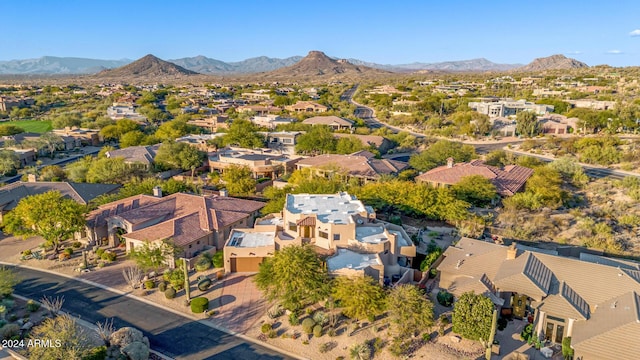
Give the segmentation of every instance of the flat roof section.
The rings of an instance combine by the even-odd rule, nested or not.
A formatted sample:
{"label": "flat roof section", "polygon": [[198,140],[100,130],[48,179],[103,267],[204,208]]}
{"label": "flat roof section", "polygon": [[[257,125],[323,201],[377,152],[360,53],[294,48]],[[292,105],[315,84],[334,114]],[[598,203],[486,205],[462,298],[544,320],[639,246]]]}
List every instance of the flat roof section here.
{"label": "flat roof section", "polygon": [[287,199],[286,207],[288,211],[294,214],[316,214],[319,221],[323,223],[329,223],[346,224],[351,222],[353,215],[366,211],[365,207],[362,202],[358,200],[346,193],[338,193],[340,194],[322,195],[300,194],[288,194]]}
{"label": "flat roof section", "polygon": [[362,254],[346,249],[339,248],[336,255],[327,259],[327,266],[329,271],[335,271],[341,269],[363,270],[367,267],[373,265],[381,265],[381,263],[378,259],[377,254]]}
{"label": "flat roof section", "polygon": [[384,232],[384,226],[357,226],[356,229],[356,240],[360,242],[376,244],[389,240]]}
{"label": "flat roof section", "polygon": [[274,245],[275,241],[275,232],[245,232],[234,230],[231,235],[227,246],[243,248],[249,248],[262,247]]}

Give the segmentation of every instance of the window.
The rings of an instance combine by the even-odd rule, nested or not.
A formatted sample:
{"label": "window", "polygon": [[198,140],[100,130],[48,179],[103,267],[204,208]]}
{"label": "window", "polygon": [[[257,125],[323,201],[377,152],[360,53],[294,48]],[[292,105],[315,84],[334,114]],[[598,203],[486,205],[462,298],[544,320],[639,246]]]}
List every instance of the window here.
{"label": "window", "polygon": [[319,231],[319,235],[321,238],[328,239],[328,234],[327,232]]}
{"label": "window", "polygon": [[335,241],[339,241],[340,239],[340,234],[334,234],[333,236],[333,240]]}
{"label": "window", "polygon": [[286,144],[290,144],[292,143],[292,139],[286,139],[286,138],[281,141]]}
{"label": "window", "polygon": [[192,245],[190,243],[189,248],[192,248]]}
{"label": "window", "polygon": [[289,222],[289,230],[292,231],[297,231],[297,228],[296,223],[292,222]]}
{"label": "window", "polygon": [[197,242],[198,246],[200,243],[199,239]]}

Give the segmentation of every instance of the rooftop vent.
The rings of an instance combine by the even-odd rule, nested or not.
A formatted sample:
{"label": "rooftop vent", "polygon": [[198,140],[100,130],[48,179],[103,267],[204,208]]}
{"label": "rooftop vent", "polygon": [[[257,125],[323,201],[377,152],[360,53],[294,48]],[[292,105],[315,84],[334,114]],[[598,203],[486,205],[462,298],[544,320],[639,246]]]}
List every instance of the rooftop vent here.
{"label": "rooftop vent", "polygon": [[456,265],[456,269],[459,269],[463,262],[463,260],[461,259],[457,261]]}
{"label": "rooftop vent", "polygon": [[617,301],[615,301],[611,303],[611,309],[615,309],[617,306]]}

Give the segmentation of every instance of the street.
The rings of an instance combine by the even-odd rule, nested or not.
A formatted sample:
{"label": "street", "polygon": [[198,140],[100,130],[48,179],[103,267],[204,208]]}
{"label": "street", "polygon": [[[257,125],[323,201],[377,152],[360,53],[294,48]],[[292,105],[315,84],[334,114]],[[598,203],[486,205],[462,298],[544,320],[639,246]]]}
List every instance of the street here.
{"label": "street", "polygon": [[242,359],[292,359],[290,357],[237,337],[177,314],[113,292],[88,285],[82,282],[45,272],[18,267],[18,273],[22,281],[16,286],[15,294],[38,300],[45,296],[51,297],[64,296],[63,310],[86,321],[95,323],[112,317],[116,327],[132,326],[141,330],[149,339],[153,349],[175,359],[227,359],[231,360]]}

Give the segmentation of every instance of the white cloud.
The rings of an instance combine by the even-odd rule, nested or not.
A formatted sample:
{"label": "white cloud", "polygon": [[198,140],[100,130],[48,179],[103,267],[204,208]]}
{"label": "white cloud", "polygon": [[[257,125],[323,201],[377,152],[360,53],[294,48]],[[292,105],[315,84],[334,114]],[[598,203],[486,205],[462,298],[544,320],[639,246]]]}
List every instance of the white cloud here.
{"label": "white cloud", "polygon": [[620,50],[617,50],[613,49],[615,50],[610,50],[606,52],[606,54],[610,54],[615,55],[623,54],[624,53]]}
{"label": "white cloud", "polygon": [[571,55],[579,55],[583,53],[582,51],[569,51],[564,54]]}
{"label": "white cloud", "polygon": [[628,34],[633,37],[637,37],[640,36],[640,29],[637,29],[632,31]]}

